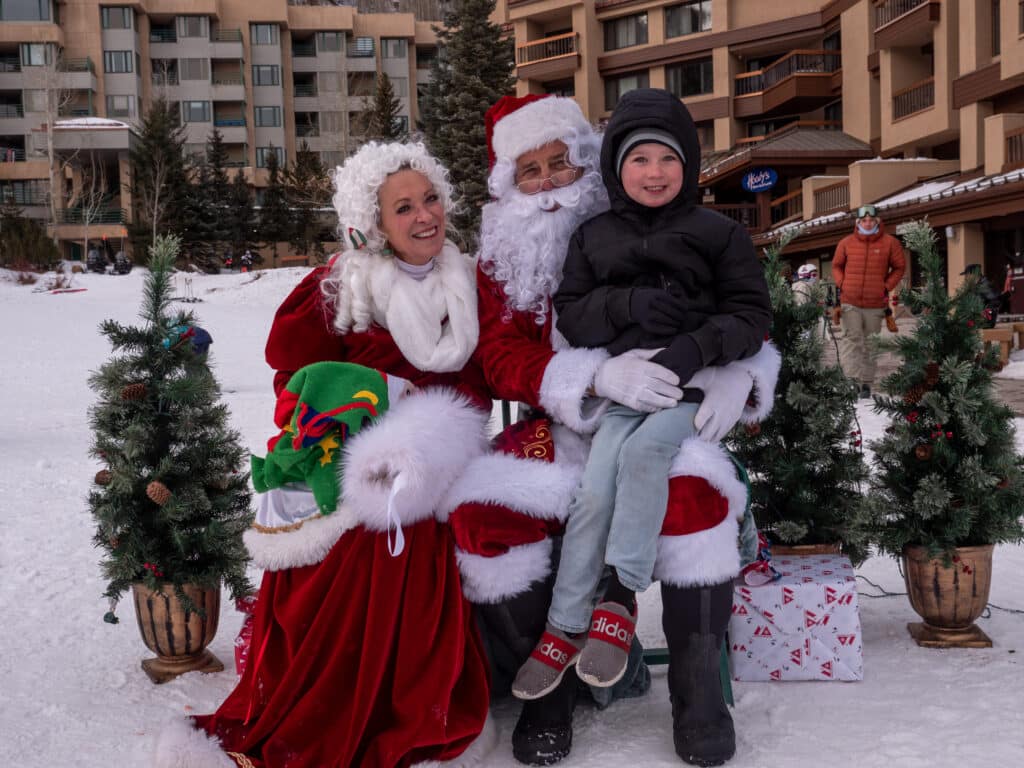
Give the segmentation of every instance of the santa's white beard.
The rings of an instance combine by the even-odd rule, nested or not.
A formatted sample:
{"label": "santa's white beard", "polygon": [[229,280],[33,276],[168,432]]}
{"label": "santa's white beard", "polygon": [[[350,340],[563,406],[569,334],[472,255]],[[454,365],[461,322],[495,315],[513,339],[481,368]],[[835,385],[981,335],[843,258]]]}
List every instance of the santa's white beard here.
{"label": "santa's white beard", "polygon": [[545,323],[550,298],[560,283],[570,237],[579,225],[608,208],[608,198],[599,174],[589,171],[571,185],[532,195],[525,195],[512,188],[499,199],[485,205],[482,212],[479,259],[482,270],[503,286],[508,311],[532,312],[538,325]]}

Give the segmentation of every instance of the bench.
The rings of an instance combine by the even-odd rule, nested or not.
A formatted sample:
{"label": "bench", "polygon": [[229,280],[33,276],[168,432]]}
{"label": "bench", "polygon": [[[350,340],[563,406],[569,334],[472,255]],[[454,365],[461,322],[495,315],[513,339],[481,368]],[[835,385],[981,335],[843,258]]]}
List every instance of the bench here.
{"label": "bench", "polygon": [[982,329],[981,332],[983,344],[986,348],[991,344],[999,344],[1000,359],[1003,365],[1008,364],[1010,351],[1013,345],[1014,337],[1014,327],[997,327],[990,329]]}
{"label": "bench", "polygon": [[280,256],[277,261],[279,267],[300,266],[309,266],[309,260],[308,256],[299,254],[300,255],[292,255]]}

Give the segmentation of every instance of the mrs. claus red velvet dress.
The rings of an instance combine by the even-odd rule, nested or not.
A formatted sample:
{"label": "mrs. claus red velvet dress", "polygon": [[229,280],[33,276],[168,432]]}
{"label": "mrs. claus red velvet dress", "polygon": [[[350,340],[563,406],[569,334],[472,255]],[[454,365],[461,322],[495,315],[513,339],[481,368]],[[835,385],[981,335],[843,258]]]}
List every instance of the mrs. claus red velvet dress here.
{"label": "mrs. claus red velvet dress", "polygon": [[[274,768],[403,768],[428,759],[442,761],[460,756],[482,731],[488,709],[489,689],[484,651],[460,583],[449,527],[430,518],[404,527],[405,549],[398,557],[390,556],[384,534],[359,527],[346,531],[321,562],[313,565],[267,571],[262,581],[247,665],[238,685],[215,714],[194,719],[240,765]],[[335,360],[363,364],[409,380],[419,387],[453,385],[479,405],[490,407],[480,373],[474,368],[450,375],[417,371],[404,358],[387,330],[376,326],[364,333],[336,334],[323,305],[319,286],[326,269],[317,269],[303,280],[277,311],[267,346],[267,361],[276,370],[275,389],[279,390],[294,371],[314,361]]]}

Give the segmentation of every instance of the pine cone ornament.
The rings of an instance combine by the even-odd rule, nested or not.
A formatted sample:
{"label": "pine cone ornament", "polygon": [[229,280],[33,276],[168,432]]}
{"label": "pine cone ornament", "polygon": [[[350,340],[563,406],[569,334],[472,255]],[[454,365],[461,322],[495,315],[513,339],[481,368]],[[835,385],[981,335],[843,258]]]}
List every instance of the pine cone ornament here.
{"label": "pine cone ornament", "polygon": [[760,423],[752,423],[744,426],[745,431],[748,436],[752,437],[756,437],[760,435],[762,430]]}
{"label": "pine cone ornament", "polygon": [[102,469],[96,473],[94,480],[95,484],[102,486],[109,485],[112,480],[112,472],[108,469]]}
{"label": "pine cone ornament", "polygon": [[125,386],[121,391],[120,395],[122,400],[129,401],[135,401],[142,400],[146,395],[147,390],[145,383],[134,383]]}
{"label": "pine cone ornament", "polygon": [[931,459],[933,454],[933,447],[928,444],[922,444],[915,447],[915,457],[920,461],[927,461]]}
{"label": "pine cone ornament", "polygon": [[169,489],[162,483],[158,481],[151,481],[146,488],[146,494],[153,502],[160,506],[164,506],[170,499],[172,495]]}
{"label": "pine cone ornament", "polygon": [[940,366],[935,362],[930,362],[925,366],[926,384],[929,387],[933,387],[938,383]]}
{"label": "pine cone ornament", "polygon": [[995,487],[1000,490],[1006,489],[1010,484],[1009,477],[1004,477],[997,483]]}
{"label": "pine cone ornament", "polygon": [[928,391],[928,387],[922,383],[911,387],[904,395],[903,399],[905,404],[909,406],[915,405],[919,403],[924,394]]}

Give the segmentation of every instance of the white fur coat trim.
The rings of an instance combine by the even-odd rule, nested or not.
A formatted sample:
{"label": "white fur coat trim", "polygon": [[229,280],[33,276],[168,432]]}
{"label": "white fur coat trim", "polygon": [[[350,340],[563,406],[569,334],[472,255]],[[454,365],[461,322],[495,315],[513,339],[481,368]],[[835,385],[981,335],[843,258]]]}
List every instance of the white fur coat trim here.
{"label": "white fur coat trim", "polygon": [[195,727],[190,719],[183,717],[177,717],[165,726],[157,736],[153,766],[157,768],[237,768],[236,762],[225,754],[216,738]]}
{"label": "white fur coat trim", "polygon": [[470,768],[484,764],[484,760],[492,752],[498,741],[498,731],[489,711],[481,732],[462,754],[450,760],[440,761],[429,761],[413,764],[413,768]]}
{"label": "white fur coat trim", "polygon": [[658,552],[654,570],[654,578],[666,584],[679,587],[715,585],[734,578],[740,572],[740,559],[738,541],[739,526],[735,517],[727,515],[718,526],[691,534],[679,536],[659,536]]}
{"label": "white fur coat trim", "polygon": [[507,454],[488,454],[474,459],[451,487],[439,509],[441,519],[445,520],[461,503],[472,502],[499,504],[535,518],[565,521],[568,511],[568,506],[579,480],[581,469],[536,459],[517,458]]}
{"label": "white fur coat trim", "polygon": [[524,592],[535,582],[544,580],[549,575],[551,566],[552,543],[549,537],[540,541],[510,548],[506,554],[492,557],[486,557],[456,550],[456,558],[462,578],[463,593],[467,599],[476,604],[492,604],[501,602]]}
{"label": "white fur coat trim", "polygon": [[419,370],[437,372],[454,372],[462,369],[477,345],[479,333],[475,276],[476,262],[474,258],[461,253],[453,243],[446,241],[441,252],[435,257],[434,268],[420,281],[396,267],[395,257],[360,251],[346,254],[341,269],[336,324],[342,332],[351,329],[365,332],[373,322],[388,329],[405,358]]}
{"label": "white fur coat trim", "polygon": [[774,405],[775,391],[781,366],[781,356],[778,350],[770,341],[766,341],[759,352],[752,357],[731,363],[726,368],[737,366],[748,373],[754,381],[753,391],[755,406],[745,406],[739,420],[745,424],[757,423],[768,417]]}
{"label": "white fur coat trim", "polygon": [[450,390],[436,389],[417,392],[399,401],[376,423],[362,430],[346,443],[341,467],[342,507],[337,514],[351,515],[353,522],[375,531],[388,530],[387,507],[392,487],[400,474],[404,479],[404,488],[393,500],[402,524],[412,524],[431,517],[453,483],[469,462],[485,451],[487,414],[474,407],[462,396]]}
{"label": "white fur coat trim", "polygon": [[266,532],[251,527],[243,535],[243,541],[255,565],[267,571],[277,571],[317,564],[323,560],[334,545],[346,531],[354,527],[351,516],[344,513],[344,508],[329,515],[322,515],[304,520],[299,527],[294,530]]}
{"label": "white fur coat trim", "polygon": [[683,441],[679,452],[674,460],[669,472],[670,477],[690,475],[703,478],[726,498],[730,518],[738,521],[742,518],[746,510],[747,494],[746,486],[737,476],[737,468],[721,446],[705,442],[699,438],[691,438]]}
{"label": "white fur coat trim", "polygon": [[592,384],[597,370],[608,357],[608,353],[601,349],[586,349],[579,348],[557,351],[546,367],[542,378],[539,396],[539,404],[555,420],[579,432],[590,433],[595,432],[608,403],[595,398],[587,398],[587,390]]}

